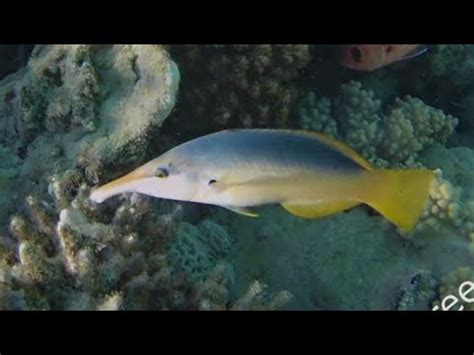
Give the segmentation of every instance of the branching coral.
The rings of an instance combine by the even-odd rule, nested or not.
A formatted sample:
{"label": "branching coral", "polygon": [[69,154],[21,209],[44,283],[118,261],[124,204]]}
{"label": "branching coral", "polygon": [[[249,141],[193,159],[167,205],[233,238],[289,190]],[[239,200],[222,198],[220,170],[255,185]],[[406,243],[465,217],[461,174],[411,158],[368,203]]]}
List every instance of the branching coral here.
{"label": "branching coral", "polygon": [[[27,198],[25,211],[12,217],[9,227],[11,238],[3,237],[0,253],[0,273],[1,277],[0,308],[7,309],[187,309],[198,308],[197,287],[207,280],[218,261],[228,260],[234,246],[224,228],[209,221],[204,221],[197,227],[182,221],[182,208],[175,204],[164,209],[157,205],[150,205],[146,197],[134,195],[122,198],[118,205],[95,206],[88,198],[90,188],[81,184],[75,197],[67,208],[61,210],[58,217],[53,200],[47,203],[32,197]],[[174,245],[187,242],[195,243],[193,239],[184,240],[182,229],[188,227],[202,250],[205,260],[196,262],[197,270],[177,267],[173,254],[168,252]],[[185,264],[194,256],[184,253],[179,261],[187,257]],[[55,201],[64,201],[67,197],[55,195]],[[61,190],[50,189],[61,195]]]}
{"label": "branching coral", "polygon": [[457,124],[457,119],[425,104],[421,100],[407,96],[402,99],[397,99],[384,111],[380,100],[375,98],[373,92],[362,89],[360,83],[352,81],[341,86],[340,93],[331,104],[328,98],[322,98],[318,99],[314,93],[310,93],[300,107],[300,123],[303,128],[321,130],[344,141],[365,157],[381,166],[416,165],[418,156],[421,151],[435,142],[445,143]]}
{"label": "branching coral", "polygon": [[[171,46],[171,53],[177,61],[186,80],[183,84],[182,91],[183,99],[182,104],[183,110],[190,110],[185,116],[192,116],[194,121],[211,123],[218,127],[240,126],[249,127],[288,127],[291,110],[300,97],[300,90],[298,80],[302,78],[303,70],[311,60],[307,45],[194,45],[192,46]],[[183,124],[194,124],[188,120]]]}

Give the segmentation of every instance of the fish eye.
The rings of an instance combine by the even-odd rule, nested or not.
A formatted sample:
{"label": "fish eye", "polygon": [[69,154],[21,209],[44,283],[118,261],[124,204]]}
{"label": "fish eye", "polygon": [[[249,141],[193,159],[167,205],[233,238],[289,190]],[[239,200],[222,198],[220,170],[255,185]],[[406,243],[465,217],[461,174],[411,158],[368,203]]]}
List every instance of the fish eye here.
{"label": "fish eye", "polygon": [[162,178],[164,178],[168,176],[169,175],[169,171],[167,169],[160,167],[156,169],[155,173],[155,177]]}
{"label": "fish eye", "polygon": [[350,51],[351,53],[352,58],[357,62],[361,62],[362,53],[361,53],[360,49],[356,47],[352,47]]}
{"label": "fish eye", "polygon": [[394,46],[388,45],[390,46],[387,46],[385,50],[387,52],[385,53],[390,53],[392,51],[393,47]]}
{"label": "fish eye", "polygon": [[211,185],[217,182],[218,181],[214,179],[210,179],[212,180],[209,180],[208,185]]}

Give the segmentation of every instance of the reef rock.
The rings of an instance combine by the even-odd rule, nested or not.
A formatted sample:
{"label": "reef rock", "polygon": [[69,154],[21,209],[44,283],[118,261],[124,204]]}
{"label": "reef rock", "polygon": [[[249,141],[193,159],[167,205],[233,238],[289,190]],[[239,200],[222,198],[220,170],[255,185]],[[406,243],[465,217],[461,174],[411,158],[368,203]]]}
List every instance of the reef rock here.
{"label": "reef rock", "polygon": [[16,73],[8,76],[0,82],[0,151],[2,155],[0,166],[0,186],[11,192],[3,205],[0,223],[4,221],[12,206],[23,197],[35,190],[44,190],[50,175],[77,167],[91,183],[96,183],[100,174],[112,167],[128,167],[139,162],[143,158],[149,137],[164,121],[175,104],[179,81],[179,73],[177,67],[163,48],[155,45],[121,45],[111,46],[69,45],[36,46],[27,65]]}

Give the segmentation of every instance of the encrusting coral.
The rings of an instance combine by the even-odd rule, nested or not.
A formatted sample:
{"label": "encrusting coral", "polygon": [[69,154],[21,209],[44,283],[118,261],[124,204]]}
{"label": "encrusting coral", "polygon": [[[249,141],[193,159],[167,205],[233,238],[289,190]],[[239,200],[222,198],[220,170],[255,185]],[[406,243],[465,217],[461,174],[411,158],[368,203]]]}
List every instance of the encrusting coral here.
{"label": "encrusting coral", "polygon": [[[178,64],[185,80],[181,89],[183,105],[189,108],[190,112],[182,115],[193,117],[193,121],[206,122],[207,126],[226,127],[288,127],[292,109],[301,96],[299,81],[303,76],[303,71],[310,61],[309,45],[195,45],[187,46],[177,45],[170,48],[171,54]],[[193,124],[187,120],[182,124]]]}
{"label": "encrusting coral", "polygon": [[304,129],[321,131],[340,139],[355,149],[362,155],[377,165],[384,166],[416,166],[418,154],[424,149],[435,142],[445,143],[447,139],[453,132],[458,120],[450,115],[445,114],[440,110],[428,106],[418,99],[407,96],[402,99],[398,98],[384,110],[381,101],[376,99],[372,91],[363,90],[360,83],[352,81],[341,86],[339,94],[332,102],[327,98],[318,98],[314,93],[310,93],[302,102],[299,109],[300,115],[300,124]]}
{"label": "encrusting coral", "polygon": [[204,281],[206,277],[219,260],[223,260],[230,259],[230,255],[234,248],[236,242],[226,231],[223,227],[209,220],[204,220],[197,227],[187,222],[183,222],[178,225],[177,234],[176,238],[170,246],[168,254],[170,259],[175,265],[175,269],[185,271],[191,281]]}

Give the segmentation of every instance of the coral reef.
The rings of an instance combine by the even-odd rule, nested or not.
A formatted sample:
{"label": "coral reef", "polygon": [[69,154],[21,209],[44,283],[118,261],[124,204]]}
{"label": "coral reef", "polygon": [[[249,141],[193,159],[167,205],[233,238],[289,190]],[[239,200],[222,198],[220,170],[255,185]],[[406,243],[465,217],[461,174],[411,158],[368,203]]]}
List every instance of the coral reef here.
{"label": "coral reef", "polygon": [[[434,46],[422,57],[370,73],[358,73],[340,68],[323,46],[292,45],[88,46],[56,46],[36,46],[27,65],[0,80],[0,309],[94,309],[98,310],[139,309],[261,310],[276,309],[428,309],[448,294],[456,294],[460,283],[474,278],[471,266],[474,254],[474,156],[472,136],[473,120],[472,45]],[[439,170],[431,191],[431,200],[415,232],[406,236],[365,206],[319,220],[298,219],[275,205],[262,208],[258,219],[248,219],[223,209],[152,199],[136,194],[124,194],[97,206],[88,199],[91,186],[118,176],[184,139],[224,127],[293,127],[298,126],[342,139],[379,167],[421,166]],[[176,108],[179,79],[184,78]],[[306,86],[317,83],[312,93]]]}
{"label": "coral reef", "polygon": [[432,187],[430,195],[432,201],[424,213],[421,221],[418,226],[419,230],[428,229],[439,233],[443,232],[453,238],[460,237],[464,239],[465,243],[469,242],[468,249],[474,257],[474,175],[472,167],[474,166],[474,151],[465,147],[445,148],[437,143],[425,151],[420,158],[421,162],[426,166],[433,169],[440,166],[443,170],[438,172],[438,177]]}
{"label": "coral reef", "polygon": [[160,46],[119,45],[115,46],[57,45],[53,46],[36,46],[26,67],[5,78],[0,85],[0,149],[7,158],[0,165],[0,180],[2,185],[13,181],[18,188],[4,202],[0,222],[4,222],[12,207],[35,189],[43,191],[51,174],[78,167],[92,183],[97,183],[100,174],[109,171],[111,167],[129,167],[142,159],[151,133],[162,124],[175,104],[179,80],[179,70]]}
{"label": "coral reef", "polygon": [[[152,132],[156,132],[170,112],[175,102],[179,78],[178,70],[161,46],[37,46],[27,66],[0,83],[0,94],[5,98],[0,105],[0,151],[3,157],[0,168],[0,185],[8,190],[9,194],[2,194],[2,223],[12,212],[7,231],[3,231],[0,240],[0,309],[230,309],[234,296],[230,289],[233,281],[232,272],[222,273],[221,263],[232,271],[231,259],[237,243],[223,227],[209,220],[203,220],[194,225],[184,220],[183,208],[177,203],[148,202],[148,198],[134,194],[123,196],[100,206],[94,204],[88,199],[90,186],[141,162]],[[290,299],[289,293],[279,293],[274,298],[266,297],[265,287],[256,282],[235,308],[270,309],[282,305]],[[25,188],[13,189],[24,181]],[[217,305],[217,291],[223,294]]]}
{"label": "coral reef", "polygon": [[241,297],[236,300],[231,300],[227,286],[231,273],[228,265],[224,264],[218,264],[211,275],[198,289],[199,307],[200,310],[274,310],[279,309],[287,304],[291,301],[293,297],[291,293],[287,291],[280,291],[274,295],[270,295],[267,291],[268,286],[256,280],[252,282],[245,293]]}
{"label": "coral reef", "polygon": [[394,303],[394,308],[398,310],[429,310],[432,303],[437,295],[436,289],[438,285],[438,283],[432,272],[425,270],[421,270],[409,277],[407,282],[397,291],[395,305]]}
{"label": "coral reef", "polygon": [[[113,206],[98,207],[88,200],[89,188],[83,184],[69,207],[61,210],[59,217],[54,212],[54,203],[39,201],[32,197],[27,198],[25,211],[12,217],[10,224],[10,236],[1,237],[0,254],[0,309],[56,309],[75,310],[94,309],[99,310],[172,309],[233,310],[266,310],[280,308],[291,300],[291,294],[284,290],[272,297],[266,291],[266,286],[255,280],[241,298],[234,300],[231,290],[234,278],[230,255],[235,252],[235,243],[223,227],[206,219],[196,226],[183,221],[183,211],[179,204],[163,206],[150,204],[146,197],[134,194],[122,198]],[[55,196],[56,201],[64,200],[64,196]]]}
{"label": "coral reef", "polygon": [[[207,130],[213,127],[290,127],[290,115],[294,105],[301,96],[299,82],[303,75],[304,69],[310,61],[309,46],[305,45],[199,45],[183,46],[171,46],[170,51],[177,62],[184,79],[182,90],[182,106],[190,110],[182,115],[190,116],[202,126],[205,121]],[[187,119],[183,124],[193,124]],[[201,129],[194,124],[193,130]]]}
{"label": "coral reef", "polygon": [[[0,307],[7,309],[197,309],[202,300],[199,296],[203,284],[209,284],[215,266],[230,254],[234,245],[224,228],[210,221],[204,221],[196,227],[182,220],[182,208],[176,204],[166,207],[150,204],[146,197],[134,194],[122,198],[113,206],[96,206],[88,199],[89,187],[82,185],[69,207],[62,209],[58,216],[55,212],[55,204],[28,197],[24,213],[12,216],[9,229],[11,237],[3,237],[0,253],[1,279]],[[203,256],[190,254],[195,250],[185,250],[187,242],[201,248]],[[196,268],[186,269],[190,260],[195,261]],[[64,200],[64,196],[55,196],[56,201]],[[177,259],[171,249],[181,253]]]}
{"label": "coral reef", "polygon": [[317,98],[316,93],[310,93],[302,102],[299,109],[301,127],[305,129],[322,131],[347,143],[376,165],[385,166],[415,166],[418,162],[418,156],[421,151],[435,142],[445,143],[448,137],[453,133],[458,120],[454,117],[439,110],[426,105],[421,100],[407,96],[402,99],[398,98],[384,110],[381,101],[376,99],[372,91],[363,90],[360,83],[352,81],[341,86],[339,94],[332,102],[327,97]]}
{"label": "coral reef", "polygon": [[13,303],[22,309],[108,309],[179,308],[181,298],[166,293],[173,288],[179,293],[179,284],[185,289],[184,281],[172,276],[162,247],[172,235],[176,217],[179,222],[179,210],[159,214],[144,198],[134,195],[124,198],[117,208],[105,212],[92,205],[87,198],[89,190],[84,184],[69,207],[60,211],[59,218],[54,212],[54,205],[31,197],[27,199],[25,212],[12,217],[10,224],[10,233],[12,237],[4,240],[9,242],[2,252],[3,295],[0,301],[2,307],[10,309]]}

